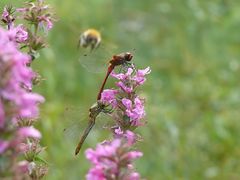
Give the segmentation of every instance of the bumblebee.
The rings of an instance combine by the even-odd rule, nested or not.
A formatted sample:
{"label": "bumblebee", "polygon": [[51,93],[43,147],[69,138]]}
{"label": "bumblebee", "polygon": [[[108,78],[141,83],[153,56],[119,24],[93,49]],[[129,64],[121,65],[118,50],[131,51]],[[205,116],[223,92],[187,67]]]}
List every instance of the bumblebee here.
{"label": "bumblebee", "polygon": [[95,29],[87,29],[87,30],[83,32],[80,36],[78,47],[80,46],[84,48],[86,48],[90,47],[91,51],[94,49],[95,49],[100,45],[101,41],[101,36],[100,32]]}

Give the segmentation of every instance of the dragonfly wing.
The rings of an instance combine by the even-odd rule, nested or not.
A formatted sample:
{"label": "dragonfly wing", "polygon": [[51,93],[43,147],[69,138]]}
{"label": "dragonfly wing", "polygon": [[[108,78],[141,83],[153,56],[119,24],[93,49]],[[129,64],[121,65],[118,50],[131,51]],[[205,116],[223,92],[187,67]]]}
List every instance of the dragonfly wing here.
{"label": "dragonfly wing", "polygon": [[[63,122],[65,127],[63,130],[63,131],[65,138],[70,139],[76,141],[78,141],[80,137],[81,136],[88,125],[89,120],[88,113],[88,109],[84,108],[68,107],[66,108],[65,109],[64,116],[64,120]],[[114,122],[110,116],[110,115],[104,113],[100,113],[97,117],[95,121],[96,121],[94,126],[91,131],[97,131],[102,132],[102,130],[109,130],[114,124]]]}
{"label": "dragonfly wing", "polygon": [[64,127],[63,131],[64,135],[67,139],[71,139],[75,140],[79,139],[79,137],[81,133],[87,125],[88,121],[87,119],[88,117],[88,109],[84,108],[71,107],[67,107],[64,111],[63,120]]}
{"label": "dragonfly wing", "polygon": [[98,48],[91,50],[86,48],[82,48],[82,46],[79,50],[79,61],[82,66],[88,71],[95,73],[105,72],[107,68],[108,64],[108,63],[114,54],[114,49],[109,47],[110,48],[105,48],[105,46],[101,44]]}

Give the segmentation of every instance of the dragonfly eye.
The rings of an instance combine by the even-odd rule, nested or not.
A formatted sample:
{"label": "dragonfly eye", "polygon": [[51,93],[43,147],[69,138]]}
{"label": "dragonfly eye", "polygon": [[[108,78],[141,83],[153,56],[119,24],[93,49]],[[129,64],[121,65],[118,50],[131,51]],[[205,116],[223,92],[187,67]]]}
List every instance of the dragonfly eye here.
{"label": "dragonfly eye", "polygon": [[130,53],[128,51],[125,55],[126,62],[127,61],[131,61],[131,60],[133,57],[134,56]]}

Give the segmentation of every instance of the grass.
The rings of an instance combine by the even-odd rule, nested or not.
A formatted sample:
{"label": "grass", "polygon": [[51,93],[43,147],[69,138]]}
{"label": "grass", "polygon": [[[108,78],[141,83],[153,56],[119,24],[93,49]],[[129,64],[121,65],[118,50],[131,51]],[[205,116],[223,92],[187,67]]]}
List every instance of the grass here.
{"label": "grass", "polygon": [[[238,160],[240,156],[240,111],[240,59],[240,38],[239,34],[240,26],[240,2],[232,0],[193,0],[187,1],[169,0],[129,1],[95,0],[71,1],[53,0],[49,1],[54,8],[59,20],[55,24],[54,28],[49,34],[49,48],[41,51],[41,58],[34,63],[34,67],[46,80],[34,89],[46,97],[46,103],[41,106],[41,121],[37,124],[43,135],[42,144],[47,147],[44,157],[50,164],[49,175],[44,179],[83,179],[89,167],[83,153],[77,157],[73,157],[75,142],[65,138],[62,131],[67,125],[62,117],[65,106],[81,106],[88,108],[94,101],[99,86],[104,74],[92,74],[77,64],[78,51],[76,49],[77,39],[81,31],[92,26],[102,31],[103,41],[116,44],[119,51],[136,49],[134,60],[137,66],[143,68],[150,66],[152,70],[145,85],[141,90],[142,95],[147,99],[148,126],[137,130],[144,138],[144,142],[138,146],[143,151],[144,155],[136,164],[138,170],[142,176],[148,179],[240,179],[240,164]],[[96,142],[105,138],[107,134],[92,133],[83,148],[95,147]],[[15,0],[1,0],[0,7],[6,3],[20,4]],[[115,83],[111,80],[107,86],[110,87]]]}

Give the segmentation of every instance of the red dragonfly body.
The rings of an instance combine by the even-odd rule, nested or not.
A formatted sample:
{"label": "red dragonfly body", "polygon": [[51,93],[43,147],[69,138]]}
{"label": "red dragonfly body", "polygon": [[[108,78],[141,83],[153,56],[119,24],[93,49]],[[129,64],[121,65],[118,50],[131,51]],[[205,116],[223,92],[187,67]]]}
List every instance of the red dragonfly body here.
{"label": "red dragonfly body", "polygon": [[132,60],[133,55],[131,53],[127,52],[123,53],[121,53],[117,55],[114,55],[110,61],[109,60],[109,64],[106,76],[105,77],[99,92],[97,98],[97,100],[100,100],[101,98],[101,94],[103,90],[107,80],[109,76],[116,66],[122,65],[127,63]]}

